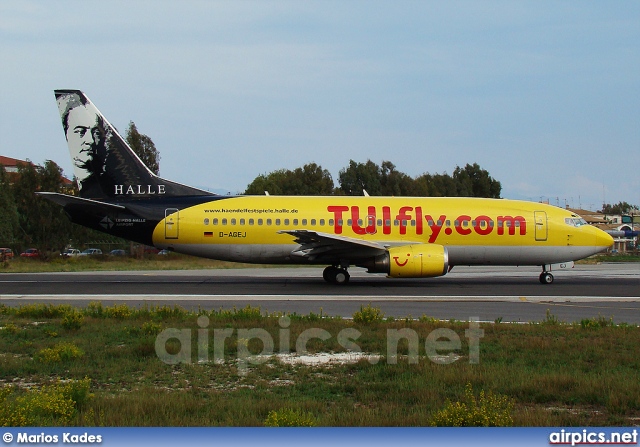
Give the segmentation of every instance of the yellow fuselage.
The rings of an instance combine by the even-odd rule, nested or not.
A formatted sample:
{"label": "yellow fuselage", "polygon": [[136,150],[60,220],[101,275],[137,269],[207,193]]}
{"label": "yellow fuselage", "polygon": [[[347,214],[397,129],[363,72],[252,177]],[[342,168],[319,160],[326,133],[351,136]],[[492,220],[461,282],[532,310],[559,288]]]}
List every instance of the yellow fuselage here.
{"label": "yellow fuselage", "polygon": [[184,253],[224,260],[263,263],[285,263],[314,262],[290,256],[298,245],[290,234],[281,232],[287,230],[305,230],[357,240],[372,241],[388,247],[416,244],[436,244],[447,247],[450,265],[494,264],[499,265],[543,265],[580,259],[605,249],[613,243],[611,237],[595,227],[575,224],[576,216],[568,211],[545,204],[499,199],[399,197],[350,197],[240,196],[216,200],[179,210],[167,210],[165,219],[158,224],[153,235],[154,245]]}

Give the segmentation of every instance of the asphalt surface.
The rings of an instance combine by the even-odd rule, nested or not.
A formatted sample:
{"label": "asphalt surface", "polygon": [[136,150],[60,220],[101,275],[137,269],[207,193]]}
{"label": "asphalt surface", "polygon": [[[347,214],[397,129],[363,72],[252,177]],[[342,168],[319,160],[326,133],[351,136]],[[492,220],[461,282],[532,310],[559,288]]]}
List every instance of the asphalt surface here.
{"label": "asphalt surface", "polygon": [[32,302],[63,303],[85,306],[92,301],[102,301],[105,305],[124,301],[133,306],[148,304],[176,304],[189,309],[211,309],[243,307],[249,304],[270,312],[279,311],[306,314],[312,312],[349,317],[363,305],[370,303],[382,309],[388,316],[417,318],[424,315],[441,319],[467,320],[474,316],[483,321],[515,321],[524,322],[545,320],[548,311],[560,320],[570,322],[599,317],[613,318],[617,322],[640,324],[640,263],[579,265],[570,270],[554,272],[556,280],[551,286],[538,283],[539,268],[526,267],[457,267],[445,277],[418,279],[389,279],[381,275],[370,275],[359,269],[351,269],[351,282],[343,286],[327,284],[322,278],[322,268],[259,268],[224,270],[9,274],[0,274],[0,302],[11,307]]}

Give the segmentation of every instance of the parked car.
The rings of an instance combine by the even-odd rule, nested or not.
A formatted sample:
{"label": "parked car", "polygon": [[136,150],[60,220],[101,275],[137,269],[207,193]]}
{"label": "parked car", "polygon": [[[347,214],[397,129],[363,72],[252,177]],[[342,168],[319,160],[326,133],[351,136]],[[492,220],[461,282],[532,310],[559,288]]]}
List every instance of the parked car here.
{"label": "parked car", "polygon": [[69,249],[65,249],[60,255],[60,256],[67,257],[76,257],[80,255],[80,251],[78,249],[68,248]]}
{"label": "parked car", "polygon": [[166,249],[164,249],[160,251],[159,250],[158,255],[161,255],[166,256],[171,254],[172,252],[173,251]]}
{"label": "parked car", "polygon": [[34,248],[31,248],[26,250],[20,254],[20,257],[31,258],[38,258],[40,257],[40,253],[38,249]]}
{"label": "parked car", "polygon": [[85,256],[102,255],[102,253],[101,249],[93,248],[89,248],[87,249],[86,249],[79,254],[79,256]]}
{"label": "parked car", "polygon": [[121,249],[114,249],[108,254],[111,256],[126,256],[127,254],[125,250]]}
{"label": "parked car", "polygon": [[13,258],[14,256],[12,249],[8,248],[0,248],[0,260],[8,260]]}

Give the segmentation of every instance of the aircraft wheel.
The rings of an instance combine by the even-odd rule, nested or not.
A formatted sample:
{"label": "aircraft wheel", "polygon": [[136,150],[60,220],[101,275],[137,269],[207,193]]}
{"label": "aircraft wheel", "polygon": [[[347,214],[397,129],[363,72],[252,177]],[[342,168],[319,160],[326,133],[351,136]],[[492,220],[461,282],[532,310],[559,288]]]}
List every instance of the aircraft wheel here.
{"label": "aircraft wheel", "polygon": [[339,284],[345,284],[349,282],[350,276],[346,269],[337,269],[334,276],[334,283]]}
{"label": "aircraft wheel", "polygon": [[335,273],[338,269],[334,266],[329,266],[324,269],[323,273],[323,277],[325,281],[329,283],[333,283],[334,281]]}
{"label": "aircraft wheel", "polygon": [[539,278],[540,283],[545,284],[549,284],[553,283],[554,279],[553,275],[551,273],[547,272],[542,272]]}

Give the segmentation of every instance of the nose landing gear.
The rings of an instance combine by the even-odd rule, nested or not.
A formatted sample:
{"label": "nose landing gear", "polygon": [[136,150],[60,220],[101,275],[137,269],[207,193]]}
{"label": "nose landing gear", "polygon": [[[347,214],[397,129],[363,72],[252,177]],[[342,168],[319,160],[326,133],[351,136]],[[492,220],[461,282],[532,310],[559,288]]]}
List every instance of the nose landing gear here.
{"label": "nose landing gear", "polygon": [[554,277],[551,273],[546,271],[543,266],[543,272],[540,274],[539,279],[540,283],[545,284],[549,284],[553,283],[554,279]]}

